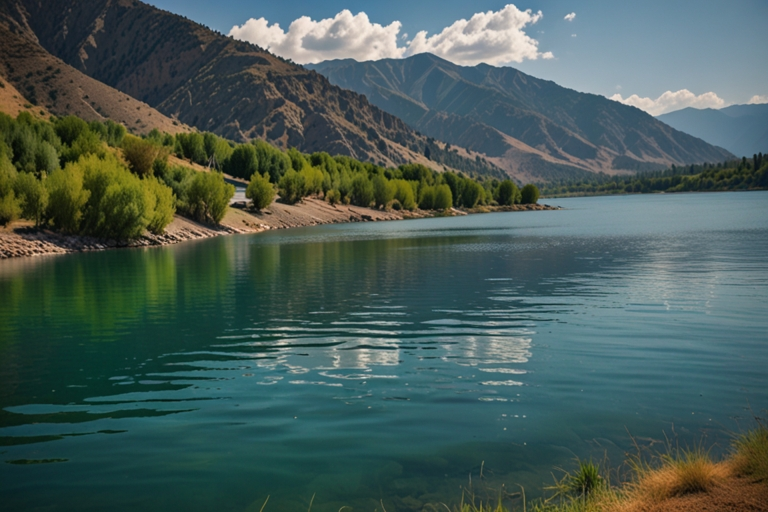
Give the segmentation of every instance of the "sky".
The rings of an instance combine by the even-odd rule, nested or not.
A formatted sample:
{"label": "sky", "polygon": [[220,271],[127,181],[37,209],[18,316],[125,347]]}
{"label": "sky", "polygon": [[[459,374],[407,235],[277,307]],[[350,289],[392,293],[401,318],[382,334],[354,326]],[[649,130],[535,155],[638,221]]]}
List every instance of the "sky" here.
{"label": "sky", "polygon": [[183,15],[222,33],[260,45],[274,53],[302,64],[337,58],[353,58],[359,61],[403,57],[428,51],[457,64],[471,66],[481,62],[499,66],[511,66],[536,77],[549,80],[578,91],[601,95],[636,106],[656,116],[685,107],[720,108],[734,104],[768,103],[768,0],[644,0],[633,2],[610,0],[473,0],[390,0],[373,2],[360,0],[326,0],[320,3],[303,0],[195,0],[147,0],[154,6]]}

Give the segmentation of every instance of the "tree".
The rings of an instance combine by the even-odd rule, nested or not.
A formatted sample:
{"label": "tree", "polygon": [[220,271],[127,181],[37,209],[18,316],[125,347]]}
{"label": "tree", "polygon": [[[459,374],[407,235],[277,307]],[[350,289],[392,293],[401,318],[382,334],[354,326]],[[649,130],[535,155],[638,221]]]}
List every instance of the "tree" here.
{"label": "tree", "polygon": [[273,201],[275,194],[275,189],[272,183],[270,183],[269,178],[267,174],[262,175],[258,173],[254,173],[246,190],[246,197],[252,200],[254,207],[260,211],[270,206]]}
{"label": "tree", "polygon": [[257,154],[255,147],[249,144],[242,144],[235,147],[231,155],[226,162],[224,166],[224,172],[235,177],[246,179],[258,172],[259,164]]}
{"label": "tree", "polygon": [[208,160],[205,149],[203,136],[199,133],[193,132],[191,133],[180,133],[176,135],[176,139],[179,145],[181,156],[201,165],[205,165]]}
{"label": "tree", "polygon": [[446,184],[442,184],[435,187],[435,193],[433,207],[436,210],[447,210],[451,208],[453,204],[453,200],[450,188]]}
{"label": "tree", "polygon": [[531,184],[527,184],[522,188],[521,193],[521,200],[522,204],[536,204],[538,200],[539,196],[539,190],[535,185]]}
{"label": "tree", "polygon": [[502,181],[499,185],[497,192],[497,197],[496,199],[499,205],[506,206],[510,206],[514,204],[518,191],[517,186],[512,181],[507,179]]}
{"label": "tree", "polygon": [[21,216],[28,219],[35,221],[36,228],[40,226],[42,221],[43,216],[48,203],[48,193],[43,183],[30,173],[20,173],[17,177],[14,184],[14,192],[19,201],[21,210]]}
{"label": "tree", "polygon": [[374,198],[374,192],[372,183],[365,174],[360,173],[352,180],[351,201],[355,206],[369,207]]}
{"label": "tree", "polygon": [[72,143],[70,148],[63,150],[62,155],[64,162],[76,162],[80,157],[92,154],[100,156],[105,156],[104,144],[101,140],[98,135],[86,128]]}
{"label": "tree", "polygon": [[374,199],[376,206],[386,206],[389,202],[393,200],[395,196],[396,188],[392,183],[383,176],[378,174],[373,178],[372,183],[374,194]]}
{"label": "tree", "polygon": [[335,205],[339,203],[341,199],[341,195],[339,191],[335,189],[331,189],[326,192],[325,198],[328,203],[332,205]]}
{"label": "tree", "polygon": [[304,178],[303,174],[292,169],[291,169],[283,175],[278,184],[278,192],[283,202],[290,204],[294,204],[302,199],[305,189]]}
{"label": "tree", "polygon": [[17,179],[17,172],[6,155],[7,150],[1,142],[0,144],[0,225],[4,225],[18,218],[21,213],[21,207],[15,195],[14,189],[14,185]]}
{"label": "tree", "polygon": [[69,233],[78,233],[83,214],[83,210],[91,193],[83,188],[83,175],[82,170],[73,164],[69,164],[63,169],[59,169],[51,173],[46,182],[49,198],[46,214],[47,219],[56,228]]}
{"label": "tree", "polygon": [[482,186],[478,182],[469,179],[465,179],[461,199],[462,206],[469,208],[474,208],[484,197],[485,192]]}
{"label": "tree", "polygon": [[412,210],[416,208],[415,198],[413,189],[410,183],[405,180],[393,180],[392,183],[395,189],[394,197],[405,210]]}
{"label": "tree", "polygon": [[54,126],[55,131],[65,145],[71,145],[83,132],[88,131],[88,124],[83,120],[75,116],[66,116],[55,121]]}
{"label": "tree", "polygon": [[154,163],[161,155],[163,148],[149,140],[127,135],[123,141],[123,154],[128,163],[131,170],[139,176],[152,176]]}
{"label": "tree", "polygon": [[148,217],[147,229],[152,233],[158,235],[162,234],[169,223],[173,221],[175,210],[175,199],[171,188],[162,184],[160,181],[155,178],[150,177],[143,180],[143,184],[150,199],[153,207]]}
{"label": "tree", "polygon": [[198,221],[218,224],[223,218],[226,213],[229,202],[234,195],[236,187],[225,182],[221,174],[213,172],[198,172],[191,180],[186,192],[189,213]]}

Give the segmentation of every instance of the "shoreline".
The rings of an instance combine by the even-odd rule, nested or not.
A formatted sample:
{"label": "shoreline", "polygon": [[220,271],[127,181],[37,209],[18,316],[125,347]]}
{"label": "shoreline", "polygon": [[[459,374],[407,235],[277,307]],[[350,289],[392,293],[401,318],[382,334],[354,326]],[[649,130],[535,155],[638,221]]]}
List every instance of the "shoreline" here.
{"label": "shoreline", "polygon": [[[148,233],[137,239],[129,242],[121,242],[80,235],[66,235],[46,229],[37,229],[28,221],[16,221],[0,229],[0,260],[127,248],[154,247],[173,245],[187,241],[237,234],[252,234],[270,230],[359,222],[374,222],[435,217],[433,213],[420,210],[412,211],[390,211],[347,205],[331,205],[317,198],[305,198],[301,203],[291,205],[275,202],[262,212],[248,211],[241,205],[231,206],[221,224],[217,226],[204,225],[176,214],[163,235],[153,235]],[[501,212],[558,210],[562,208],[541,204],[494,207],[483,207],[467,210],[451,209],[449,216]]]}

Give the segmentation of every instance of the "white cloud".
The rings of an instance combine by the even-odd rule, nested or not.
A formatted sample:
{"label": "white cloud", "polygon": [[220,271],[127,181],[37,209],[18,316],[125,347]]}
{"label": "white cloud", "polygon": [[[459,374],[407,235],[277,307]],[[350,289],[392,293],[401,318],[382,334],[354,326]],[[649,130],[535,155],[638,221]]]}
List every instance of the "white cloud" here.
{"label": "white cloud", "polygon": [[305,16],[294,20],[286,33],[277,23],[270,26],[265,18],[250,19],[241,26],[234,26],[228,34],[238,39],[245,40],[267,49],[276,54],[300,63],[313,63],[328,59],[351,58],[358,60],[373,60],[402,56],[406,49],[397,47],[397,37],[402,24],[397,20],[386,26],[371,22],[364,12],[354,15],[348,10],[343,10],[333,18],[315,21]]}
{"label": "white cloud", "polygon": [[577,34],[572,34],[571,36],[572,38],[576,38],[577,36]]}
{"label": "white cloud", "polygon": [[698,96],[686,89],[674,92],[668,91],[664,93],[656,99],[639,97],[638,95],[634,95],[624,98],[618,93],[613,95],[609,99],[639,108],[654,116],[681,109],[688,107],[692,107],[701,109],[706,108],[710,108],[719,109],[725,106],[725,101],[717,96],[714,92],[710,92],[704,93]]}
{"label": "white cloud", "polygon": [[567,14],[564,18],[565,20],[570,22],[574,20],[576,16],[576,13],[574,12],[569,13],[571,14]]}
{"label": "white cloud", "polygon": [[748,104],[763,104],[768,103],[768,95],[754,95],[748,102]]}
{"label": "white cloud", "polygon": [[[539,52],[538,41],[525,34],[525,28],[538,22],[543,16],[542,12],[520,11],[515,5],[509,4],[500,10],[474,14],[469,20],[462,19],[443,29],[440,33],[430,36],[424,31],[419,31],[413,39],[398,47],[398,37],[402,23],[395,21],[386,26],[371,22],[364,12],[354,15],[345,9],[334,17],[317,21],[305,16],[293,21],[286,32],[276,23],[272,25],[264,18],[250,19],[242,25],[233,27],[228,35],[259,45],[276,54],[300,63],[315,63],[327,59],[352,58],[359,61],[404,57],[420,53],[429,52],[458,64],[473,65],[483,62],[495,65],[526,60],[549,59],[554,57],[551,52]],[[402,40],[407,39],[407,34],[402,34]]]}

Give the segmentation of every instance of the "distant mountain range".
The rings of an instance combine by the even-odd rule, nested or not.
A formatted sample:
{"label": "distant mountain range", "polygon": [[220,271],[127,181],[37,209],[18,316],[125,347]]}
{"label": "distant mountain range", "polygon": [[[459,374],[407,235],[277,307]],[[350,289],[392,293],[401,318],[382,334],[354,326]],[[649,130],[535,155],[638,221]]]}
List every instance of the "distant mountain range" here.
{"label": "distant mountain range", "polygon": [[700,138],[710,143],[724,148],[739,157],[746,156],[750,157],[758,153],[768,153],[768,104],[757,104],[755,105],[735,105],[718,110],[686,108],[681,110],[657,116],[659,120],[679,130]]}
{"label": "distant mountain range", "polygon": [[373,62],[336,61],[313,66],[327,76],[279,58],[252,44],[234,40],[187,19],[134,0],[3,0],[0,4],[0,75],[32,104],[57,115],[73,113],[87,119],[113,119],[142,134],[154,128],[170,132],[197,128],[241,142],[260,137],[282,148],[293,146],[304,152],[325,151],[387,166],[416,162],[438,169],[450,168],[470,173],[501,176],[505,172],[521,181],[538,181],[585,176],[597,171],[615,173],[654,169],[673,164],[719,161],[732,157],[728,152],[673,129],[641,111],[595,95],[579,93],[511,69],[488,66],[460,67],[426,53],[408,59]]}
{"label": "distant mountain range", "polygon": [[427,135],[483,153],[509,172],[531,178],[553,178],[571,175],[583,171],[614,173],[619,170],[638,171],[685,163],[721,161],[732,156],[727,151],[671,128],[644,112],[597,95],[581,93],[560,86],[553,82],[535,78],[510,67],[495,67],[483,64],[473,67],[458,66],[430,54],[421,54],[405,59],[388,59],[371,62],[348,60],[329,61],[307,66],[325,75],[332,83],[364,94],[372,103],[397,116]]}

